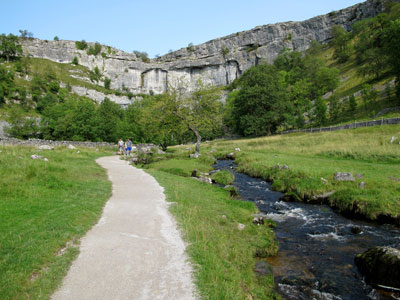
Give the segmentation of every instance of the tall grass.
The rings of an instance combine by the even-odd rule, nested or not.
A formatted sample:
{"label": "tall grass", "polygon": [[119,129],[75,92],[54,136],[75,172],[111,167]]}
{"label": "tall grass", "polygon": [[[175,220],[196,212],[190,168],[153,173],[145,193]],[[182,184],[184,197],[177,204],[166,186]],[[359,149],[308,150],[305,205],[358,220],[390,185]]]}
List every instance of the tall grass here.
{"label": "tall grass", "polygon": [[[76,151],[63,148],[51,151],[39,151],[33,148],[23,147],[0,146],[0,292],[0,299],[47,299],[60,282],[66,273],[71,262],[78,253],[77,246],[82,235],[95,224],[101,214],[103,205],[110,195],[111,187],[104,170],[95,163],[95,158],[106,155],[106,152],[81,149],[79,155]],[[31,154],[39,154],[47,158],[49,162],[31,159]]]}

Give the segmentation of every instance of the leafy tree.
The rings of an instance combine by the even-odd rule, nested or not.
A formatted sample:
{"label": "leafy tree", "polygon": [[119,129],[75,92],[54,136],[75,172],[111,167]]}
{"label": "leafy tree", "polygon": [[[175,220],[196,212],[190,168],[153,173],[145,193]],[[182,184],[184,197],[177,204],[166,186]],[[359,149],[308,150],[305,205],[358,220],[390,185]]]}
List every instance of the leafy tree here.
{"label": "leafy tree", "polygon": [[330,118],[334,122],[338,120],[340,112],[340,103],[338,99],[334,94],[333,96],[331,96],[329,100],[330,104],[329,112]]}
{"label": "leafy tree", "polygon": [[133,52],[136,56],[138,58],[142,60],[142,62],[146,62],[146,63],[150,62],[150,58],[149,60],[147,52],[137,51],[139,50],[134,50]]}
{"label": "leafy tree", "polygon": [[269,65],[263,64],[249,69],[239,78],[238,85],[240,89],[234,101],[234,115],[236,126],[236,130],[241,134],[247,136],[252,135],[257,136],[271,134],[276,132],[277,128],[284,119],[284,113],[287,109],[289,105],[287,98],[285,83],[277,68]]}
{"label": "leafy tree", "polygon": [[59,41],[59,37],[57,36],[55,36],[53,40],[55,41]]}
{"label": "leafy tree", "polygon": [[354,113],[356,111],[357,105],[356,100],[354,95],[352,95],[348,97],[348,111],[352,113]]}
{"label": "leafy tree", "polygon": [[349,58],[351,54],[351,49],[349,41],[351,37],[351,34],[346,31],[342,26],[338,25],[334,25],[332,28],[332,32],[331,32],[333,39],[332,44],[334,48],[334,58],[338,59],[340,63],[341,62],[346,62]]}
{"label": "leafy tree", "polygon": [[29,30],[24,29],[26,30],[19,30],[20,34],[20,37],[23,38],[33,38],[33,33],[28,31]]}
{"label": "leafy tree", "polygon": [[216,87],[204,85],[201,81],[197,82],[197,86],[193,92],[189,93],[188,92],[187,84],[181,80],[178,80],[174,85],[170,85],[167,98],[163,107],[164,111],[172,113],[177,118],[181,120],[182,124],[190,130],[196,137],[195,155],[198,156],[202,137],[201,133],[209,133],[216,129],[221,127],[222,123],[222,119],[220,113],[222,104],[219,101],[221,97],[220,89]]}
{"label": "leafy tree", "polygon": [[374,109],[378,95],[378,91],[372,86],[368,84],[364,84],[362,87],[361,94],[364,104],[365,111],[370,115],[374,115]]}
{"label": "leafy tree", "polygon": [[119,137],[119,128],[121,121],[123,118],[123,111],[121,107],[117,104],[113,102],[106,97],[99,107],[97,111],[96,122],[99,131],[98,136],[100,140],[110,142],[114,142],[118,141]]}
{"label": "leafy tree", "polygon": [[0,52],[2,56],[6,58],[7,62],[11,59],[9,58],[14,58],[14,57],[22,54],[22,48],[20,44],[19,45],[18,37],[12,34],[7,35],[3,34],[1,35],[0,36]]}
{"label": "leafy tree", "polygon": [[17,106],[15,106],[10,110],[9,115],[7,120],[10,125],[10,127],[5,131],[10,135],[17,138],[24,139],[32,138],[37,136],[39,131],[38,120],[32,117],[26,116],[21,108]]}
{"label": "leafy tree", "polygon": [[391,22],[389,26],[385,29],[384,36],[384,51],[388,58],[389,64],[391,69],[391,73],[396,76],[396,85],[397,87],[396,92],[399,100],[400,98],[400,59],[399,55],[400,39],[400,19]]}
{"label": "leafy tree", "polygon": [[15,86],[14,81],[14,73],[6,68],[5,66],[1,65],[0,66],[0,105],[3,104],[8,96],[11,95],[14,90]]}
{"label": "leafy tree", "polygon": [[314,121],[317,126],[322,126],[326,125],[326,120],[327,122],[326,116],[327,108],[325,100],[320,96],[315,101]]}
{"label": "leafy tree", "polygon": [[101,52],[102,46],[100,43],[96,42],[93,47],[91,45],[89,48],[87,52],[88,55],[92,55],[96,56]]}

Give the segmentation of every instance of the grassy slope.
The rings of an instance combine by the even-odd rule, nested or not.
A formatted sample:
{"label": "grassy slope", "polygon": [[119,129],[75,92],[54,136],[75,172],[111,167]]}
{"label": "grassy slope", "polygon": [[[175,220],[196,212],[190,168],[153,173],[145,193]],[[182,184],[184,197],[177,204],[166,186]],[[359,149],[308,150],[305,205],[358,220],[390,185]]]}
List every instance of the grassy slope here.
{"label": "grassy slope", "polygon": [[[78,244],[81,236],[96,223],[101,213],[103,205],[110,195],[111,187],[107,179],[106,172],[94,162],[95,158],[106,155],[108,153],[81,149],[81,153],[63,148],[52,151],[45,151],[39,152],[35,149],[26,147],[8,147],[0,146],[0,299],[47,299],[51,293],[61,281],[79,250],[70,244]],[[50,161],[34,160],[29,157],[33,154],[39,154],[47,157]]]}
{"label": "grassy slope", "polygon": [[[275,254],[277,249],[271,229],[266,226],[259,226],[252,224],[252,214],[257,212],[254,204],[233,199],[229,196],[229,192],[219,187],[201,183],[193,179],[187,177],[193,169],[208,171],[213,160],[206,157],[198,160],[186,159],[186,155],[183,150],[181,153],[175,153],[172,159],[159,161],[146,166],[147,171],[164,187],[168,202],[177,202],[170,208],[183,232],[185,241],[189,244],[187,250],[191,260],[195,267],[197,287],[203,299],[274,299],[278,297],[273,290],[273,279],[271,275],[264,277],[257,277],[253,271],[256,260],[255,253],[260,253],[264,256]],[[242,232],[238,228],[238,223],[245,224],[245,228]]]}
{"label": "grassy slope", "polygon": [[[243,140],[215,142],[209,144],[205,150],[215,148],[221,153],[232,152],[235,147],[240,147],[242,151],[236,155],[240,170],[251,175],[273,180],[275,189],[291,193],[297,199],[310,200],[312,196],[331,191],[337,192],[329,198],[330,203],[344,211],[352,210],[370,219],[376,219],[379,214],[385,214],[395,217],[400,215],[400,183],[388,177],[400,178],[400,145],[398,143],[389,144],[392,136],[400,137],[400,125],[385,126],[332,132],[308,134],[307,133],[286,135]],[[350,172],[354,175],[362,174],[364,178],[356,178],[356,182],[333,182],[333,176],[334,172]],[[281,170],[274,168],[279,163],[288,165],[291,170]],[[365,189],[360,189],[357,184],[362,181],[366,183]],[[328,180],[328,185],[322,182],[321,177]]]}

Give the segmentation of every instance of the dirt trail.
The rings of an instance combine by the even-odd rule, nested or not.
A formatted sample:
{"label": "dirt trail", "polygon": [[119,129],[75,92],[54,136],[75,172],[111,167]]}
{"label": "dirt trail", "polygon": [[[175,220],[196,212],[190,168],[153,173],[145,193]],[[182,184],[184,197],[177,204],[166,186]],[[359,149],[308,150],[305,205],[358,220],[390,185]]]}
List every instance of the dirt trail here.
{"label": "dirt trail", "polygon": [[59,290],[52,296],[52,300],[106,299],[110,300],[169,299],[195,299],[195,288],[192,281],[192,268],[186,260],[185,246],[178,231],[173,217],[169,214],[162,187],[157,183],[155,179],[143,171],[130,166],[126,161],[120,160],[118,156],[99,158],[96,162],[106,169],[113,186],[113,194],[105,206],[102,216],[97,225],[92,228],[81,241],[80,254],[73,263]]}

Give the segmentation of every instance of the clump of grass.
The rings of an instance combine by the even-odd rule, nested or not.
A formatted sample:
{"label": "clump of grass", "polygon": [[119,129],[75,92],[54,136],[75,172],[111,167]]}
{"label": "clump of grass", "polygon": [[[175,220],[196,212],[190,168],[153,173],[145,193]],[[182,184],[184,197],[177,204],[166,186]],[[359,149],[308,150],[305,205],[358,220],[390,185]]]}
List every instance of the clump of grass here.
{"label": "clump of grass", "polygon": [[217,183],[223,185],[229,185],[233,183],[235,178],[233,174],[227,170],[222,170],[222,171],[212,174],[211,179]]}
{"label": "clump of grass", "polygon": [[[65,148],[58,148],[52,151],[43,151],[39,153],[37,149],[25,147],[0,146],[0,292],[0,299],[47,299],[60,282],[66,273],[70,264],[79,252],[76,247],[80,237],[96,223],[101,214],[103,205],[110,195],[111,189],[105,170],[95,163],[95,158],[106,155],[106,152],[80,149],[80,153]],[[39,154],[47,158],[48,162],[30,159],[32,154]],[[63,247],[65,251],[60,252]]]}

